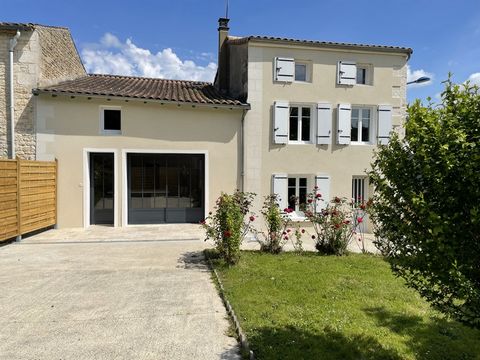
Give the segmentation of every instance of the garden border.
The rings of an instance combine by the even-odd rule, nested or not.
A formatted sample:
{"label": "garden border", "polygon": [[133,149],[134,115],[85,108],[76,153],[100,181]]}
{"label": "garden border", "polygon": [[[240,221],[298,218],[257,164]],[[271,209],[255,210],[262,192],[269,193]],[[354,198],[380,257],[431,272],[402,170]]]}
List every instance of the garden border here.
{"label": "garden border", "polygon": [[248,360],[255,360],[255,356],[253,350],[250,349],[250,346],[246,336],[241,327],[237,317],[231,305],[225,295],[225,291],[222,282],[207,253],[207,250],[204,250],[204,255],[207,261],[208,266],[213,274],[218,285],[219,291],[220,296],[229,316],[233,323],[235,328],[235,331],[239,340],[241,348],[243,352],[248,354]]}

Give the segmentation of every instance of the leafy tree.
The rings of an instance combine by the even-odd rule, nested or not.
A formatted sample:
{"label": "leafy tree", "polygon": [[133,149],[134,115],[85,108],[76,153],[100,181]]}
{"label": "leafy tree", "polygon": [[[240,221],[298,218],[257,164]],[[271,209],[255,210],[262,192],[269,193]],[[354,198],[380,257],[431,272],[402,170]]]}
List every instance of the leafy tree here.
{"label": "leafy tree", "polygon": [[470,84],[456,85],[449,79],[441,96],[441,104],[435,106],[430,100],[428,106],[423,106],[419,100],[409,107],[405,139],[393,134],[390,143],[377,151],[369,176],[375,188],[374,202],[370,210],[375,224],[375,232],[379,248],[388,258],[395,273],[404,278],[409,286],[415,289],[439,310],[475,328],[480,328],[480,101],[479,88]]}

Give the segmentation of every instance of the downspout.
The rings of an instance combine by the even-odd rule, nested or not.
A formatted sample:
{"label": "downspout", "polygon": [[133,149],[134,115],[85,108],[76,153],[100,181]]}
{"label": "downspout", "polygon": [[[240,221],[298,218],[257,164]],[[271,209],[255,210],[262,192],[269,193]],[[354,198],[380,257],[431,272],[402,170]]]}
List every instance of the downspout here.
{"label": "downspout", "polygon": [[9,94],[10,116],[10,129],[11,151],[11,159],[15,159],[16,155],[15,150],[15,132],[14,128],[15,122],[14,109],[15,111],[14,96],[14,70],[13,72],[14,62],[13,57],[15,46],[16,48],[18,38],[20,37],[20,32],[18,29],[13,38],[10,39],[9,48]]}
{"label": "downspout", "polygon": [[241,151],[240,161],[241,173],[241,184],[240,182],[241,189],[239,189],[243,192],[244,191],[244,187],[245,167],[244,161],[245,157],[245,151],[244,146],[245,148],[244,133],[244,126],[245,118],[247,111],[247,109],[243,109],[242,113],[241,126],[241,132],[240,137],[241,137],[240,141]]}

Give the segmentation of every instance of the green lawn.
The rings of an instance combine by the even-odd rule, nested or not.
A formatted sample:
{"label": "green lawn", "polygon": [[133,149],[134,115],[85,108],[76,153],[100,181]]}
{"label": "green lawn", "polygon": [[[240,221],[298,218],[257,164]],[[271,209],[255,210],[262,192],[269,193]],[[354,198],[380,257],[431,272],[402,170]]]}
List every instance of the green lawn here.
{"label": "green lawn", "polygon": [[227,296],[235,311],[258,359],[453,359],[480,359],[480,332],[446,319],[435,311],[412,290],[408,289],[401,280],[393,276],[388,264],[380,257],[359,254],[341,257],[321,256],[311,253],[302,256],[291,253],[284,253],[280,255],[270,255],[257,252],[243,252],[240,263],[236,267],[227,268],[219,261],[214,262],[223,282]]}

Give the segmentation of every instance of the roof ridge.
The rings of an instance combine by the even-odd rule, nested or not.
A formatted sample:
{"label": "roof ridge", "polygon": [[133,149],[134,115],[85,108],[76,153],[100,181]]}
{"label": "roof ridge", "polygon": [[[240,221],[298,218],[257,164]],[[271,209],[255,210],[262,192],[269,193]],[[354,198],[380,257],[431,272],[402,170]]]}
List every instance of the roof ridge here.
{"label": "roof ridge", "polygon": [[103,77],[122,78],[135,79],[152,80],[170,82],[177,82],[188,83],[206,85],[213,85],[213,83],[211,82],[192,80],[170,79],[159,78],[153,77],[146,77],[130,75],[107,74],[102,74],[90,73],[92,74],[87,74],[87,76],[94,77]]}
{"label": "roof ridge", "polygon": [[0,27],[16,27],[14,26],[23,27],[27,27],[32,28],[39,27],[54,28],[58,29],[69,30],[69,28],[65,26],[48,25],[36,23],[30,23],[14,22],[0,21]]}
{"label": "roof ridge", "polygon": [[242,43],[246,41],[255,40],[264,40],[285,41],[297,43],[326,45],[341,46],[357,47],[364,48],[387,49],[401,50],[404,51],[413,52],[412,48],[408,47],[390,45],[368,44],[348,42],[332,41],[315,40],[303,39],[297,39],[285,37],[276,36],[256,35],[251,35],[247,36],[240,37],[236,36],[229,36],[230,40],[234,43]]}

